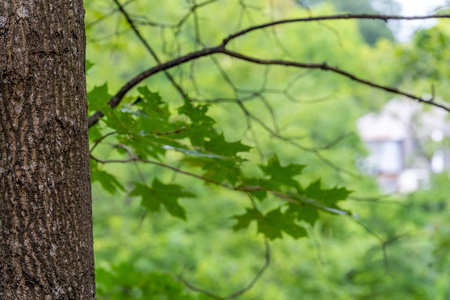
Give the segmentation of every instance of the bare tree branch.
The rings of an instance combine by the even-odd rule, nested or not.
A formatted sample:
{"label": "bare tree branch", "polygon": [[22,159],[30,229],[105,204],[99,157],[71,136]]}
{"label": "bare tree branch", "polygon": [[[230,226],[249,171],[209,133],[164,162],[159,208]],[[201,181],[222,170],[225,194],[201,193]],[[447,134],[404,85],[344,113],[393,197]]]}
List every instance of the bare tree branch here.
{"label": "bare tree branch", "polygon": [[[108,101],[108,105],[112,108],[115,108],[121,101],[127,92],[144,80],[149,77],[160,72],[182,64],[186,62],[194,60],[204,56],[206,56],[220,52],[221,47],[206,48],[195,52],[190,53],[186,55],[151,68],[141,73],[129,81]],[[88,118],[88,126],[90,127],[96,124],[99,120],[99,119],[105,115],[100,111],[98,111]]]}
{"label": "bare tree branch", "polygon": [[[142,43],[147,50],[158,64],[162,64],[157,54],[150,45],[144,38],[125,9],[123,5],[120,4],[119,0],[113,0],[116,4],[118,7],[120,11],[126,19],[135,34]],[[169,72],[165,70],[164,73],[165,75],[172,84],[180,94],[183,99],[188,95],[186,93],[182,88],[175,80]]]}
{"label": "bare tree branch", "polygon": [[264,191],[273,195],[288,202],[293,203],[299,205],[309,205],[314,207],[319,210],[325,211],[333,214],[340,215],[349,215],[349,212],[337,209],[327,207],[318,202],[311,199],[295,197],[288,195],[259,186],[233,186],[213,179],[185,171],[180,169],[160,162],[144,159],[137,157],[133,156],[129,150],[128,152],[131,158],[122,160],[115,159],[107,160],[102,160],[90,154],[91,159],[97,162],[102,164],[119,163],[123,163],[140,162],[150,164],[169,169],[177,173],[192,177],[210,183],[220,186],[233,191],[249,192],[256,191]]}
{"label": "bare tree branch", "polygon": [[339,15],[323,16],[311,17],[303,18],[287,19],[276,21],[271,22],[249,27],[236,33],[230,35],[222,41],[225,46],[232,40],[238,37],[246,34],[250,32],[274,26],[285,24],[303,22],[321,21],[328,20],[338,20],[361,19],[365,19],[382,20],[386,22],[389,20],[422,20],[427,19],[446,18],[450,18],[450,15],[446,14],[439,15],[437,14],[433,15],[421,16],[397,16],[387,15],[365,14],[337,14]]}
{"label": "bare tree branch", "polygon": [[[87,28],[93,27],[99,24],[104,21],[108,18],[115,14],[115,13],[119,11],[116,9],[112,9],[112,10],[93,21],[87,24],[86,25]],[[137,0],[130,0],[121,5],[124,7],[136,1]]]}
{"label": "bare tree branch", "polygon": [[[247,33],[260,29],[287,23],[316,21],[321,20],[363,19],[398,20],[415,20],[437,18],[450,18],[450,15],[411,16],[394,16],[361,14],[363,15],[342,15],[315,17],[284,20],[253,26],[226,37],[221,44],[215,47],[205,48],[188,54],[158,65],[147,70],[139,74],[124,85],[119,91],[108,103],[112,109],[117,106],[128,91],[147,78],[162,71],[165,71],[171,68],[202,57],[220,53],[246,61],[258,64],[289,66],[307,69],[318,69],[332,72],[371,87],[407,97],[414,100],[441,108],[450,112],[450,108],[437,103],[391,87],[381,85],[361,78],[353,74],[335,67],[329,66],[325,63],[318,64],[316,63],[304,63],[280,60],[266,60],[247,56],[243,54],[225,49],[226,45],[232,40]],[[97,111],[94,115],[90,116],[88,122],[89,127],[94,126],[103,115],[102,111]]]}
{"label": "bare tree branch", "polygon": [[320,69],[326,71],[330,71],[348,78],[352,80],[374,88],[383,90],[392,93],[404,96],[418,101],[424,103],[438,107],[450,112],[450,108],[441,104],[414,95],[388,86],[384,86],[358,77],[353,74],[346,71],[342,70],[337,67],[330,66],[325,63],[318,64],[314,63],[301,63],[292,61],[278,60],[273,60],[261,59],[248,56],[232,51],[224,49],[221,53],[246,61],[258,64],[265,65],[273,65],[288,66],[309,69]]}

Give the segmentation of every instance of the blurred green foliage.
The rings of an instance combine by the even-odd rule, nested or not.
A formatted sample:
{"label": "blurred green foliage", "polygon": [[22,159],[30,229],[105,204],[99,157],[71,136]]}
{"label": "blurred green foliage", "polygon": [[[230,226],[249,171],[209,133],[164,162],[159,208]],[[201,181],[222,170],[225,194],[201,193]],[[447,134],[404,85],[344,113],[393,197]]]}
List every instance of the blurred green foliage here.
{"label": "blurred green foliage", "polygon": [[[394,15],[398,15],[400,11],[400,5],[393,0],[361,0],[357,1],[349,0],[335,0],[332,2],[338,11],[346,13],[360,13],[375,14]],[[388,27],[387,22],[382,21],[364,20],[358,20],[359,29],[364,39],[368,44],[373,45],[380,39],[387,39],[393,42],[394,38],[391,28]],[[306,1],[310,6],[318,3],[330,2],[326,0],[310,0]]]}
{"label": "blurred green foliage", "polygon": [[[163,74],[151,77],[129,94],[120,107],[111,111],[105,103],[127,80],[155,63],[109,0],[85,0],[87,14],[89,111],[102,110],[107,117],[90,130],[91,145],[96,147],[92,153],[102,159],[128,159],[129,150],[139,158],[169,165],[236,188],[243,186],[265,186],[266,190],[248,191],[255,201],[250,201],[246,193],[235,191],[151,164],[103,164],[91,161],[94,202],[94,234],[98,299],[211,299],[185,287],[178,278],[179,274],[194,285],[218,295],[229,295],[247,286],[265,263],[264,235],[271,240],[271,264],[254,287],[237,298],[246,299],[450,299],[448,202],[450,193],[447,173],[433,177],[430,189],[407,195],[380,196],[375,180],[359,174],[355,161],[367,153],[356,133],[356,119],[369,111],[376,111],[393,96],[324,72],[252,65],[221,56],[206,58],[180,67],[172,73],[188,92],[189,100],[180,96]],[[363,27],[377,22],[336,21],[287,25],[251,34],[234,42],[231,47],[251,56],[328,63],[378,83],[395,86],[419,95],[429,91],[432,83],[437,94],[448,100],[450,30],[444,20],[432,28],[419,31],[409,44],[397,44],[378,24],[374,37],[364,34]],[[201,29],[201,43],[211,46],[238,29],[275,19],[309,16],[295,1],[277,1],[273,8],[264,1],[246,1],[247,6],[239,5],[239,1],[218,1],[199,10],[197,16],[187,15],[186,24],[174,31],[154,24],[174,25],[189,13],[189,1],[134,1],[126,7],[163,62],[199,48],[196,21]],[[280,192],[294,199],[312,199],[314,205],[291,205],[267,190]],[[322,3],[311,8],[316,16],[337,13],[331,4]],[[243,101],[205,101],[247,97],[262,87],[266,93]],[[339,216],[319,209],[318,205],[352,215]],[[254,116],[250,128],[243,106]],[[345,1],[337,1],[337,10],[352,11],[344,6]],[[272,92],[287,87],[290,94]],[[217,63],[228,76],[227,80],[216,67]],[[174,136],[160,133],[177,132]]]}
{"label": "blurred green foliage", "polygon": [[196,299],[192,296],[183,293],[184,287],[180,282],[174,282],[172,278],[166,274],[137,272],[134,267],[127,264],[121,264],[113,267],[109,271],[100,268],[96,270],[97,293],[109,299],[156,299],[179,300],[191,300]]}

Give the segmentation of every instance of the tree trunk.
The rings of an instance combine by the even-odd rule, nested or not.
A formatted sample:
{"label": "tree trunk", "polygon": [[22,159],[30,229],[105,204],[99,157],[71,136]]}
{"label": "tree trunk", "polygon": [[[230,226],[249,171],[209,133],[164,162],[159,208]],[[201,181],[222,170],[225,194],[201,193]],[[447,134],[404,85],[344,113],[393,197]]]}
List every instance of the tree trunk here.
{"label": "tree trunk", "polygon": [[95,295],[92,221],[85,76],[85,41],[83,0],[0,0],[0,299],[94,299]]}

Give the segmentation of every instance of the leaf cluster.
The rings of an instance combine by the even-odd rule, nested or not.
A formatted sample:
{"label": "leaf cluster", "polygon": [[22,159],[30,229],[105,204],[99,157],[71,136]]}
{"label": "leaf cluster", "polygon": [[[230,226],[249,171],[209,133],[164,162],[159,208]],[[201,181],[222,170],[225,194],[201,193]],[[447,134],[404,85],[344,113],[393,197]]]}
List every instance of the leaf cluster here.
{"label": "leaf cluster", "polygon": [[[252,221],[256,221],[259,233],[272,240],[282,237],[282,232],[296,239],[307,236],[304,224],[314,225],[319,217],[319,211],[336,214],[349,214],[337,205],[338,201],[345,200],[350,193],[346,188],[323,189],[320,179],[303,188],[298,180],[306,166],[297,164],[283,165],[275,154],[266,164],[256,164],[240,154],[245,152],[249,158],[252,148],[241,141],[228,141],[224,134],[215,129],[215,120],[207,114],[208,104],[193,105],[187,97],[182,105],[172,112],[167,103],[163,101],[159,94],[151,91],[146,87],[138,88],[139,95],[128,104],[119,109],[113,110],[107,106],[105,100],[109,97],[107,84],[91,89],[88,95],[91,111],[101,110],[105,116],[102,128],[94,128],[91,137],[96,146],[108,136],[113,134],[116,142],[110,145],[121,159],[106,161],[96,158],[93,154],[92,173],[92,182],[98,181],[111,194],[125,189],[115,176],[102,169],[99,165],[111,162],[138,162],[155,164],[201,180],[205,183],[219,186],[239,192],[247,193],[251,200],[252,208],[247,208],[246,213],[233,217],[238,221],[232,229],[237,230],[248,227]],[[129,197],[141,197],[141,205],[151,213],[160,212],[163,206],[171,216],[186,220],[188,215],[179,200],[185,198],[194,198],[195,194],[189,191],[187,187],[173,183],[166,183],[155,177],[151,185],[144,182],[133,182],[134,187],[128,193]],[[180,163],[188,165],[188,171],[173,167],[164,163],[168,151],[178,153]],[[274,198],[282,199],[282,204],[265,213],[260,210],[253,199],[260,201],[275,201]],[[249,176],[242,170],[243,163],[256,165],[260,170],[261,176]]]}

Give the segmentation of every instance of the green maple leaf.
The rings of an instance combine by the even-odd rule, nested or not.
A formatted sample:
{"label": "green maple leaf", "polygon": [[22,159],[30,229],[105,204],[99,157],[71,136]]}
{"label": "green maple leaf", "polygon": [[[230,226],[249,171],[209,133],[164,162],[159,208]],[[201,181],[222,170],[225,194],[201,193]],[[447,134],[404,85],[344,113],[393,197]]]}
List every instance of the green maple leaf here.
{"label": "green maple leaf", "polygon": [[219,155],[230,157],[236,157],[238,152],[247,152],[252,148],[243,144],[239,141],[235,142],[227,142],[224,137],[223,133],[221,134],[216,134],[215,136],[211,137],[209,141],[205,142],[204,146],[206,150]]}
{"label": "green maple leaf", "polygon": [[[159,142],[155,137],[151,136],[147,136],[140,133],[132,133],[124,134],[126,133],[119,135],[118,134],[117,139],[119,144],[126,145],[130,149],[132,149],[134,154],[136,154],[139,158],[146,159],[150,156],[159,160],[166,152],[165,146]],[[116,149],[122,154],[126,154],[128,152],[123,152],[121,148]]]}
{"label": "green maple leaf", "polygon": [[331,189],[321,189],[321,180],[319,179],[308,186],[303,192],[306,197],[313,199],[318,201],[325,206],[330,208],[339,209],[337,202],[341,201],[346,199],[351,192],[343,187],[339,188],[335,187]]}
{"label": "green maple leaf", "polygon": [[166,208],[169,213],[173,216],[186,220],[186,213],[183,207],[178,202],[178,198],[195,197],[194,194],[184,191],[182,186],[173,184],[164,184],[155,178],[152,184],[152,188],[140,183],[134,182],[135,187],[134,190],[130,192],[129,196],[138,196],[142,197],[141,205],[151,212],[159,212],[162,204]]}
{"label": "green maple leaf", "polygon": [[86,60],[86,66],[85,71],[88,72],[95,64],[88,60]]}
{"label": "green maple leaf", "polygon": [[290,187],[299,188],[299,183],[292,177],[300,175],[302,171],[305,167],[305,165],[291,164],[284,166],[281,165],[277,155],[274,155],[269,161],[266,166],[259,166],[266,176],[270,176],[270,179],[265,181],[265,185],[270,189],[278,190],[282,187]]}
{"label": "green maple leaf", "polygon": [[187,97],[184,102],[184,105],[178,108],[178,113],[187,116],[190,120],[191,123],[180,133],[180,138],[189,138],[191,142],[194,146],[204,147],[205,138],[209,138],[215,134],[213,127],[215,123],[214,119],[206,115],[209,107],[208,105],[203,105],[193,106]]}
{"label": "green maple leaf", "polygon": [[169,120],[171,113],[166,102],[164,102],[159,94],[151,91],[146,87],[141,87],[137,89],[141,96],[132,104],[140,109],[132,114],[137,118],[139,124],[139,128],[138,132],[155,133],[166,132],[174,130],[182,126],[182,125],[175,123],[171,123]]}
{"label": "green maple leaf", "polygon": [[180,139],[185,137],[189,138],[193,146],[197,146],[203,148],[207,151],[217,155],[229,157],[236,157],[238,152],[247,152],[252,148],[245,145],[239,141],[233,142],[227,142],[222,132],[220,135],[214,130],[213,126],[216,122],[206,114],[208,110],[209,105],[201,105],[195,106],[186,98],[183,106],[177,109],[179,113],[188,116],[191,122],[190,126],[186,126],[186,130],[180,133]]}
{"label": "green maple leaf", "polygon": [[238,162],[234,160],[220,158],[210,157],[188,157],[183,160],[192,166],[197,167],[201,167],[204,171],[203,176],[212,179],[216,181],[222,182],[226,181],[233,185],[239,182],[242,175]]}
{"label": "green maple leaf", "polygon": [[285,213],[292,215],[296,220],[300,221],[304,221],[308,223],[313,226],[317,220],[318,220],[319,216],[318,208],[315,207],[311,205],[291,203],[289,203],[288,206],[288,211]]}
{"label": "green maple leaf", "polygon": [[339,188],[337,187],[330,189],[323,189],[321,186],[321,181],[320,179],[310,184],[304,191],[300,186],[297,190],[297,195],[292,195],[293,198],[298,198],[299,203],[287,203],[288,209],[287,213],[292,214],[299,221],[304,221],[312,225],[319,219],[319,210],[337,209],[341,213],[346,212],[337,206],[337,202],[345,200],[351,192],[343,187]]}
{"label": "green maple leaf", "polygon": [[295,239],[302,237],[307,236],[307,232],[304,228],[297,224],[296,225],[295,217],[289,214],[282,213],[280,208],[268,212],[263,220],[259,220],[258,225],[258,232],[262,233],[268,238],[272,240],[276,238],[282,238],[281,232],[284,232],[289,235]]}
{"label": "green maple leaf", "polygon": [[126,135],[137,131],[138,125],[136,121],[133,117],[131,112],[127,112],[119,110],[111,110],[107,112],[104,112],[106,119],[103,120],[109,128],[116,130],[118,133]]}
{"label": "green maple leaf", "polygon": [[107,103],[112,97],[113,96],[108,93],[108,87],[107,83],[102,84],[104,85],[99,86],[95,86],[92,90],[87,93],[88,105],[88,111],[90,112],[94,112],[98,110],[101,110],[102,112],[107,111],[111,108],[109,106]]}
{"label": "green maple leaf", "polygon": [[209,105],[203,105],[193,106],[191,102],[190,102],[188,98],[185,98],[184,103],[184,105],[178,108],[178,112],[179,114],[183,114],[189,117],[193,124],[200,125],[207,125],[210,127],[215,123],[214,119],[206,115],[207,111],[208,111]]}
{"label": "green maple leaf", "polygon": [[[245,178],[244,180],[244,184],[240,185],[243,187],[260,187],[266,185],[266,181],[262,179],[256,178]],[[261,202],[268,197],[268,192],[264,190],[256,190],[248,192],[254,197]]]}
{"label": "green maple leaf", "polygon": [[234,216],[234,218],[239,222],[233,226],[233,230],[236,231],[248,227],[252,221],[257,221],[258,232],[261,233],[271,240],[278,238],[282,238],[282,232],[284,232],[295,239],[302,237],[307,236],[306,230],[301,226],[297,224],[294,215],[286,213],[282,213],[281,208],[278,208],[271,211],[264,215],[255,210],[246,208],[246,214]]}
{"label": "green maple leaf", "polygon": [[103,135],[101,131],[100,126],[91,126],[93,127],[89,128],[89,140],[94,142],[101,138]]}
{"label": "green maple leaf", "polygon": [[168,107],[167,103],[163,101],[159,93],[153,92],[148,89],[149,88],[144,86],[137,89],[141,96],[138,101],[135,101],[135,105],[142,109],[140,113],[149,117],[153,119],[157,119],[161,121],[168,121],[169,116],[171,115]]}
{"label": "green maple leaf", "polygon": [[247,228],[250,224],[253,221],[263,217],[257,210],[253,209],[246,208],[246,213],[239,215],[234,216],[233,218],[237,220],[237,223],[232,227],[234,231],[238,231],[238,230]]}
{"label": "green maple leaf", "polygon": [[119,190],[123,191],[125,190],[121,183],[118,181],[116,177],[105,171],[99,169],[96,162],[92,161],[91,162],[91,183],[98,182],[101,184],[102,188],[106,190],[108,192],[113,195]]}

